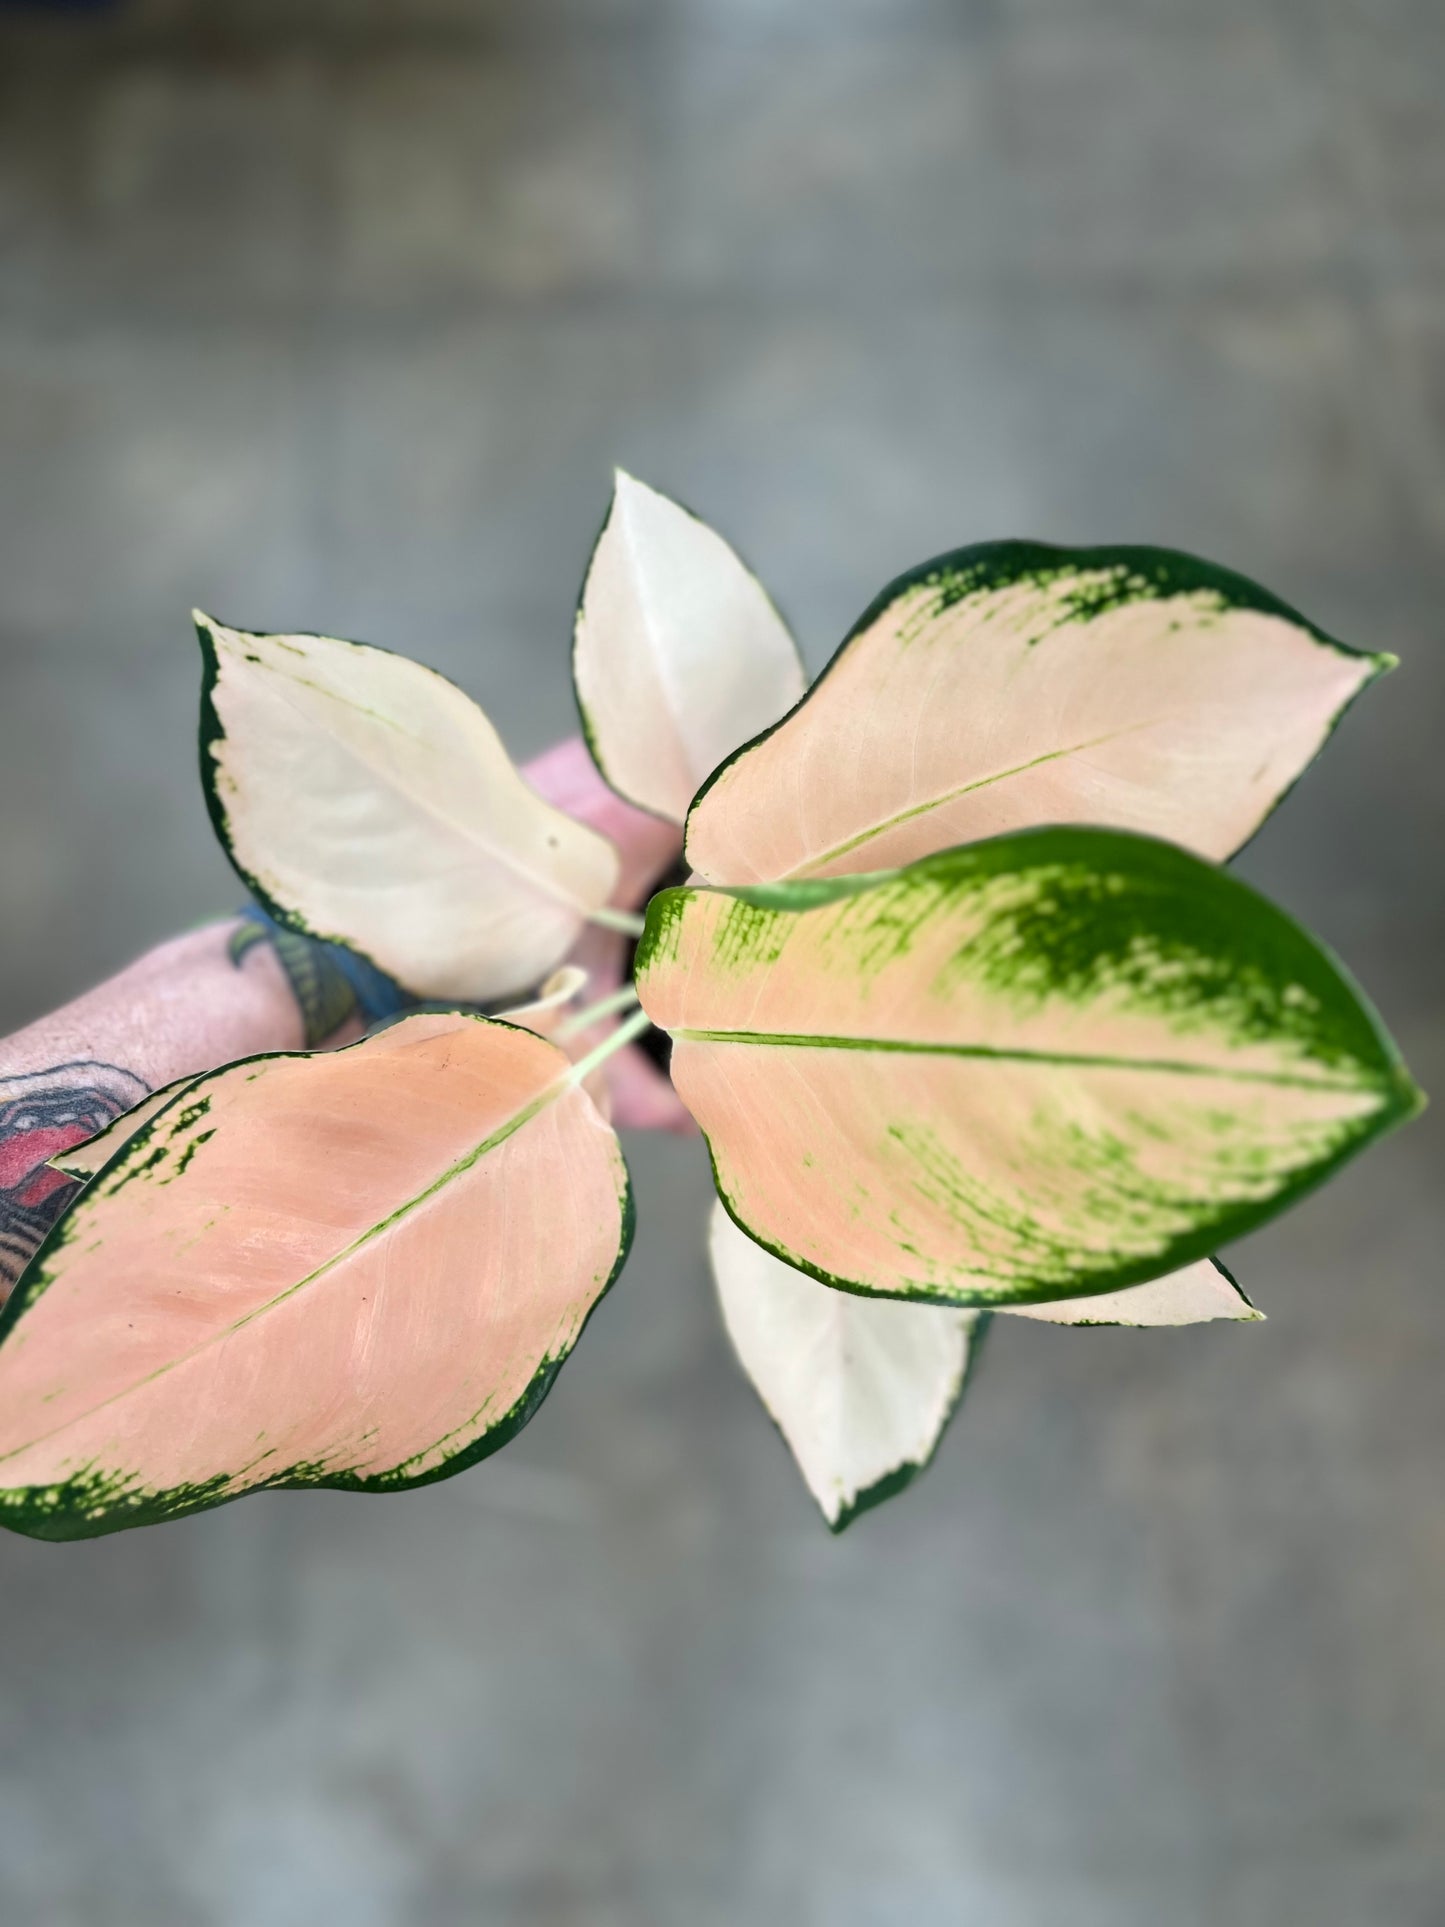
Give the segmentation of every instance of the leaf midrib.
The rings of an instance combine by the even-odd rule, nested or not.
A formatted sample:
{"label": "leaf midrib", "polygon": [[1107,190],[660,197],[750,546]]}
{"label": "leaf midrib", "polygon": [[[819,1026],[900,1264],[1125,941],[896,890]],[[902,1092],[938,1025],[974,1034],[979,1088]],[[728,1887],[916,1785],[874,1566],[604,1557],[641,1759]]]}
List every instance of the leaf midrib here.
{"label": "leaf midrib", "polygon": [[642,562],[641,545],[632,506],[624,503],[620,520],[620,532],[627,567],[641,617],[640,625],[658,691],[672,730],[684,784],[695,790],[704,772],[694,770],[694,758],[682,727],[685,698],[676,681],[674,665],[660,640],[660,621],[650,589],[648,572]]}
{"label": "leaf midrib", "polygon": [[1088,751],[1138,731],[1155,727],[1157,719],[1149,719],[1104,734],[1099,737],[1045,752],[1018,765],[979,777],[897,812],[799,865],[787,873],[785,880],[806,879],[825,866],[914,819],[945,807],[963,796],[1023,774],[1042,765]]}
{"label": "leaf midrib", "polygon": [[948,1057],[1075,1068],[1142,1071],[1160,1074],[1185,1074],[1218,1080],[1327,1091],[1358,1093],[1375,1088],[1373,1082],[1350,1078],[1224,1066],[1190,1061],[1120,1055],[840,1035],[678,1028],[669,1030],[674,1040],[728,1044],[767,1048],[807,1048]]}

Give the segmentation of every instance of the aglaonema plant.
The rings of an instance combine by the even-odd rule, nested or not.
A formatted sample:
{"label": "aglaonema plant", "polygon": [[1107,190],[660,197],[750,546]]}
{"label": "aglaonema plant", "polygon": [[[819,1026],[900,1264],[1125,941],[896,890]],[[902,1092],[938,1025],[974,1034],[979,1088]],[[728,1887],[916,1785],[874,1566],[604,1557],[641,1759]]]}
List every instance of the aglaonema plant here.
{"label": "aglaonema plant", "polygon": [[[626,1168],[607,1114],[604,1066],[654,1024],[671,1039],[670,1077],[705,1138],[718,1188],[709,1241],[724,1318],[736,1350],[833,1528],[904,1486],[931,1457],[958,1402],[992,1312],[1077,1325],[1171,1325],[1259,1316],[1212,1253],[1285,1208],[1422,1102],[1380,1021],[1339,964],[1296,923],[1222,868],[1274,808],[1387,658],[1348,649],[1246,579],[1177,552],[992,543],[934,558],[886,587],[812,686],[774,605],[721,538],[667,499],[621,475],[576,616],[573,675],[591,757],[619,799],[676,826],[688,881],[656,892],[641,919],[617,907],[619,850],[524,781],[482,711],[452,683],[398,654],[324,636],[251,634],[203,617],[202,773],[214,826],[249,891],[284,925],[348,946],[428,1005],[340,1051],[260,1056],[161,1091],[61,1163],[87,1179],[6,1308],[0,1354],[0,1520],[39,1536],[73,1537],[176,1516],[261,1487],[316,1485],[380,1492],[445,1477],[497,1449],[534,1411],[626,1257],[633,1217]],[[600,930],[636,937],[635,981],[584,983]]]}

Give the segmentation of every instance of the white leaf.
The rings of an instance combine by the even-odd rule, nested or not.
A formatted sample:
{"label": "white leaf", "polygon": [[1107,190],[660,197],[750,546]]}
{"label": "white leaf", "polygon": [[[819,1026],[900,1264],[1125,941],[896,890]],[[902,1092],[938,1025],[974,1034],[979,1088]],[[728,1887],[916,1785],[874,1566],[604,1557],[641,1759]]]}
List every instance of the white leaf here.
{"label": "white leaf", "polygon": [[618,855],[610,841],[543,801],[516,770],[485,713],[445,678],[406,658],[366,645],[311,635],[254,635],[228,628],[196,614],[206,669],[202,722],[202,775],[215,828],[241,877],[274,915],[310,934],[347,943],[421,997],[483,1002],[540,981],[572,947],[590,913],[606,904],[619,875]]}
{"label": "white leaf", "polygon": [[738,1229],[719,1202],[714,1204],[710,1230],[711,1257],[726,1326],[738,1357],[791,1450],[830,1527],[838,1532],[862,1510],[901,1489],[928,1463],[961,1397],[979,1332],[979,1312],[864,1298],[826,1286],[771,1255]]}
{"label": "white leaf", "polygon": [[1204,1259],[1145,1284],[1112,1292],[1058,1301],[999,1307],[1010,1314],[1065,1325],[1153,1327],[1182,1326],[1217,1320],[1258,1321],[1264,1316],[1251,1305],[1229,1274],[1215,1259]]}
{"label": "white leaf", "polygon": [[722,759],[780,717],[802,696],[806,678],[791,635],[761,586],[721,537],[671,500],[619,470],[611,510],[589,566],[575,626],[574,679],[587,737],[598,767],[614,791],[641,807],[681,823],[695,791]]}

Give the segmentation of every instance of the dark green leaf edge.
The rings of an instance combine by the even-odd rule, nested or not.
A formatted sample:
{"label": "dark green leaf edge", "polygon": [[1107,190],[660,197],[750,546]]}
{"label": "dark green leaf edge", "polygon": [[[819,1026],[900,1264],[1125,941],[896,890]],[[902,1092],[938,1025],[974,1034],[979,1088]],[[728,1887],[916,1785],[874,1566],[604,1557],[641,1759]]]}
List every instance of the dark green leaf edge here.
{"label": "dark green leaf edge", "polygon": [[[1013,1306],[1067,1301],[1151,1283],[1200,1258],[1207,1258],[1223,1271],[1251,1309],[1257,1309],[1210,1247],[1224,1241],[1216,1227],[1208,1227],[1190,1240],[1189,1255],[1118,1268],[1101,1283],[1092,1279],[1071,1291],[1052,1283],[1033,1291],[1015,1293],[1006,1298],[939,1294],[922,1288],[887,1293],[829,1272],[777,1244],[746,1221],[723,1186],[711,1138],[699,1127],[709,1158],[711,1173],[719,1200],[738,1229],[773,1257],[828,1287],[871,1300],[884,1299],[927,1306],[1002,1312]],[[1271,1200],[1264,1217],[1225,1234],[1230,1238],[1242,1236],[1273,1215],[1279,1215],[1324,1183],[1345,1163],[1377,1137],[1418,1114],[1424,1103],[1423,1097],[1413,1110],[1392,1116],[1370,1134],[1353,1140],[1309,1182]],[[1093,1321],[1070,1329],[1136,1329],[1110,1321]]]}
{"label": "dark green leaf edge", "polygon": [[[104,1475],[77,1475],[61,1485],[39,1489],[43,1497],[11,1501],[0,1488],[0,1526],[29,1537],[57,1543],[89,1539],[132,1528],[174,1521],[269,1490],[328,1490],[380,1494],[411,1490],[453,1477],[504,1447],[526,1426],[546,1397],[563,1365],[576,1349],[594,1313],[620,1276],[631,1250],[637,1220],[630,1169],[618,1141],[623,1178],[617,1260],[565,1353],[545,1360],[512,1408],[461,1451],[425,1472],[409,1475],[399,1469],[373,1476],[299,1471],[227,1492],[233,1472],[204,1482],[140,1496]],[[125,1156],[140,1148],[198,1084],[246,1064],[339,1053],[303,1051],[257,1053],[233,1061],[188,1083],[123,1145],[67,1206],[31,1258],[0,1314],[0,1346],[24,1313],[49,1287],[43,1264],[68,1241],[70,1221],[92,1185],[111,1173]],[[478,1022],[496,1024],[503,1021],[460,1008],[457,1013]],[[340,1049],[350,1050],[369,1040],[362,1038]],[[107,1508],[101,1517],[94,1516],[97,1506]]]}
{"label": "dark green leaf edge", "polygon": [[1217,1246],[1248,1234],[1322,1186],[1358,1152],[1423,1110],[1428,1099],[1411,1077],[1396,1044],[1364,992],[1334,953],[1288,914],[1242,880],[1175,845],[1134,832],[1071,826],[1053,826],[1007,833],[928,856],[905,869],[791,883],[735,887],[685,886],[660,892],[651,900],[636,959],[637,987],[643,991],[648,968],[690,897],[727,896],[776,911],[802,911],[864,892],[896,877],[934,870],[1010,869],[1013,852],[1024,843],[1045,862],[1051,850],[1066,856],[1087,845],[1129,845],[1148,852],[1160,867],[1194,869],[1202,879],[1247,899],[1310,952],[1317,967],[1332,975],[1380,1054],[1382,1107],[1363,1120],[1334,1154],[1267,1199],[1235,1207],[1176,1243],[1166,1257],[1138,1261],[1089,1278],[1071,1290],[1053,1283],[1006,1297],[944,1294],[921,1287],[886,1293],[827,1271],[773,1241],[745,1220],[722,1182],[711,1136],[700,1126],[719,1199],[740,1230],[773,1256],[828,1286],[865,1297],[981,1309],[1093,1296],[1150,1282],[1201,1258],[1213,1258]]}
{"label": "dark green leaf edge", "polygon": [[[613,779],[606,768],[592,720],[581,696],[576,670],[578,642],[577,634],[588,582],[597,551],[611,523],[617,498],[615,485],[606,513],[590,548],[574,610],[570,656],[572,693],[582,736],[594,766],[602,780],[612,792],[631,807],[670,823],[674,821],[632,798]],[[790,639],[806,684],[807,667],[796,639],[795,631],[762,579],[732,543],[686,503],[668,494],[666,499],[705,529],[725,541],[734,555],[769,603]]]}
{"label": "dark green leaf edge", "polygon": [[[1246,576],[1183,551],[1145,545],[1071,547],[1018,539],[1006,539],[961,547],[926,560],[889,581],[859,617],[815,680],[783,718],[741,745],[708,776],[692,799],[684,829],[685,855],[693,812],[729,769],[798,715],[858,636],[871,628],[895,601],[921,586],[937,586],[942,608],[966,595],[1007,587],[1027,577],[1042,582],[1066,572],[1109,571],[1116,575],[1116,593],[1093,593],[1078,609],[1075,620],[1087,621],[1112,606],[1203,590],[1215,593],[1226,607],[1258,611],[1291,622],[1323,645],[1347,657],[1372,661],[1375,671],[1334,715],[1319,746],[1322,750],[1356,700],[1374,682],[1399,664],[1394,655],[1361,651],[1323,631],[1286,602]],[[1311,767],[1311,762],[1278,794],[1233,855],[1246,847]]]}
{"label": "dark green leaf edge", "polygon": [[927,1454],[920,1460],[906,1462],[860,1492],[840,1512],[836,1520],[824,1518],[833,1536],[839,1535],[861,1516],[900,1494],[931,1466],[967,1395],[979,1364],[985,1340],[992,1325],[993,1313],[982,1309],[969,1337],[969,1349],[962,1378],[950,1408]]}
{"label": "dark green leaf edge", "polygon": [[[87,1185],[99,1174],[101,1167],[91,1170],[77,1168],[71,1160],[97,1139],[111,1132],[131,1114],[128,1110],[97,1131],[46,1160],[49,1166],[78,1182]],[[131,1112],[160,1095],[166,1095],[166,1103],[157,1107],[152,1117],[159,1117],[163,1111],[169,1110],[172,1101],[199,1080],[213,1073],[201,1072],[184,1075],[150,1092],[131,1107]],[[132,1141],[128,1136],[117,1148],[117,1153]],[[0,1315],[0,1335],[6,1327]],[[25,1273],[15,1288],[24,1282]],[[31,1261],[38,1255],[38,1248]]]}
{"label": "dark green leaf edge", "polygon": [[[220,678],[220,661],[211,627],[212,619],[196,612],[194,623],[203,661],[198,747],[201,784],[208,815],[219,844],[243,886],[276,922],[308,938],[349,949],[383,974],[387,974],[376,960],[340,934],[315,930],[300,913],[280,901],[242,864],[233,845],[228,814],[218,788],[218,746],[228,739],[215,702],[215,690]],[[373,649],[385,654],[399,654],[380,645],[351,642],[351,647]],[[262,637],[270,632],[254,632],[223,623],[238,635]],[[320,640],[347,640],[323,635],[319,632],[293,632]],[[411,994],[413,987],[402,985]]]}

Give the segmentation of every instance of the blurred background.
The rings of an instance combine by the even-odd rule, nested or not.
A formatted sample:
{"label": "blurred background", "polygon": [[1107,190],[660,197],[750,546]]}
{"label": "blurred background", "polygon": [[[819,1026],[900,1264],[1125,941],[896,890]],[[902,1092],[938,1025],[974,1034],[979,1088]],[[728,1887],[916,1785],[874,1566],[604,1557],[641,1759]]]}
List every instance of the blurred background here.
{"label": "blurred background", "polygon": [[[324,628],[409,651],[459,679],[523,756],[574,726],[566,662],[572,605],[616,462],[689,502],[735,541],[777,593],[816,668],[882,582],[935,550],[994,535],[1185,545],[1258,577],[1345,640],[1402,657],[1245,858],[1243,870],[1330,940],[1372,990],[1426,1088],[1445,1089],[1441,978],[1445,531],[1445,15],[1437,0],[136,0],[124,6],[0,12],[0,1031],[237,900],[196,784],[193,602],[252,628]],[[1268,1325],[1153,1334],[1002,1328],[932,1472],[835,1543],[726,1350],[702,1263],[706,1161],[695,1143],[630,1144],[642,1224],[633,1263],[535,1423],[507,1453],[450,1484],[388,1500],[286,1493],[87,1547],[0,1542],[0,1920],[8,1927],[739,1927],[1439,1927],[1445,1913],[1445,1223],[1438,1110],[1231,1257]]]}

